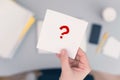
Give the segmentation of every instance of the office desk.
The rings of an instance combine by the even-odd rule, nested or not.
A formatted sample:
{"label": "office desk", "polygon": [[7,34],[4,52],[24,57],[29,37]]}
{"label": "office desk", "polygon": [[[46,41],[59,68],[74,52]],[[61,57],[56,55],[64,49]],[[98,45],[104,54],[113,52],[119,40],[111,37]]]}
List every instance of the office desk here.
{"label": "office desk", "polygon": [[[79,18],[87,20],[89,23],[88,29],[87,32],[87,38],[89,38],[90,28],[91,24],[93,23],[97,23],[102,25],[103,27],[101,35],[102,36],[104,32],[109,32],[110,34],[111,35],[117,37],[120,41],[120,35],[119,37],[120,31],[120,18],[119,13],[120,15],[120,8],[119,10],[120,4],[119,6],[120,2],[119,0],[78,0],[16,0],[17,2],[35,13],[35,18],[38,20],[43,20],[44,18],[45,12],[47,8],[61,12]],[[18,72],[18,68],[19,70],[19,72],[30,70],[39,69],[43,69],[43,67],[46,68],[53,67],[53,65],[49,66],[45,66],[49,63],[53,63],[57,66],[55,67],[60,67],[60,65],[59,61],[55,55],[54,54],[50,55],[38,54],[36,47],[37,41],[37,36],[36,23],[35,23],[26,36],[23,41],[19,48],[16,52],[16,54],[13,58],[13,59],[8,60],[0,58],[0,76],[5,76],[14,74]],[[88,42],[87,47],[87,53],[86,53],[91,66],[94,70],[106,72],[114,74],[120,74],[120,59],[116,60],[103,55],[104,54],[97,54],[95,53],[96,45],[90,44]],[[118,16],[116,20],[114,22],[108,23],[104,22],[101,17],[101,12],[103,8],[107,7],[109,6],[114,7],[117,11],[118,12]]]}

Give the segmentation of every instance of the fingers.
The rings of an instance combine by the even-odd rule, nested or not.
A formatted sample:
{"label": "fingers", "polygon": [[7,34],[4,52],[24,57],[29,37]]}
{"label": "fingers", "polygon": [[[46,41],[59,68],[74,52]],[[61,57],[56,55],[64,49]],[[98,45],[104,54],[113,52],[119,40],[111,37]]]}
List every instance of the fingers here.
{"label": "fingers", "polygon": [[78,61],[79,59],[79,64],[80,68],[83,68],[84,70],[84,68],[88,70],[89,72],[91,69],[88,62],[86,54],[82,51],[83,50],[79,48],[78,51],[76,58]]}
{"label": "fingers", "polygon": [[66,50],[64,49],[63,48],[60,52],[60,54],[58,56],[60,60],[62,66],[62,70],[66,71],[66,70],[70,68],[69,63],[69,58]]}
{"label": "fingers", "polygon": [[78,60],[82,63],[87,64],[88,62],[86,55],[82,49],[80,48],[79,48],[77,53],[76,60]]}
{"label": "fingers", "polygon": [[76,68],[79,67],[79,61],[78,60],[69,58],[69,61],[71,68],[76,67]]}

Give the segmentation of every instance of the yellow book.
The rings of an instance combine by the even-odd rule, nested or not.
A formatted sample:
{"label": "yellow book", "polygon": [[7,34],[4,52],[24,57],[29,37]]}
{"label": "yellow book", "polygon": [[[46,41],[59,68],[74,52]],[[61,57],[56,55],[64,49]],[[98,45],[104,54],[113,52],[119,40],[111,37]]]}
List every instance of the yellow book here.
{"label": "yellow book", "polygon": [[14,1],[10,0],[0,0],[0,39],[1,37],[0,42],[0,57],[6,58],[10,58],[13,57],[15,50],[18,46],[26,33],[34,22],[35,20],[33,16],[33,13],[30,11],[22,7]]}

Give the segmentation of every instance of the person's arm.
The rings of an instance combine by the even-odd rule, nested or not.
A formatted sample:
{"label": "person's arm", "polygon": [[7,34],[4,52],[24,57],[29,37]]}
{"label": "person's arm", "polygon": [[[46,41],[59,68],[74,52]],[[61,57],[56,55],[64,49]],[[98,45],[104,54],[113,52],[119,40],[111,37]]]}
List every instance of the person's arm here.
{"label": "person's arm", "polygon": [[58,58],[59,57],[61,64],[62,70],[60,78],[60,80],[83,80],[88,74],[91,70],[87,59],[85,54],[79,47],[76,58],[74,60],[68,57],[67,51],[64,49],[61,50],[60,54],[57,54]]}

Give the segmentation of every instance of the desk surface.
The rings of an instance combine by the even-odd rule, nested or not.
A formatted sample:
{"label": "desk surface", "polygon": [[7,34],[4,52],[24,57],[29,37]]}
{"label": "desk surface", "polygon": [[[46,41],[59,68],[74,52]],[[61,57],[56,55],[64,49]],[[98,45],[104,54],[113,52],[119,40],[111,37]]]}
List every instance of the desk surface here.
{"label": "desk surface", "polygon": [[[116,37],[120,40],[120,35],[119,37],[120,31],[120,25],[119,20],[120,22],[120,15],[119,17],[120,11],[120,1],[118,0],[78,0],[16,0],[18,3],[29,9],[35,13],[35,16],[37,20],[43,20],[45,12],[47,8],[61,12],[75,17],[84,19],[88,21],[89,21],[89,27],[87,33],[88,39],[89,37],[90,27],[92,23],[97,23],[102,25],[103,26],[103,30],[101,35],[105,32],[109,32],[111,36],[115,36]],[[10,75],[9,71],[10,72],[17,73],[18,68],[19,70],[23,70],[23,68],[28,68],[27,70],[28,70],[33,69],[28,67],[30,66],[34,66],[34,68],[39,69],[43,68],[41,67],[47,65],[47,63],[52,63],[56,64],[56,68],[60,66],[59,61],[56,57],[55,55],[47,55],[41,54],[40,56],[37,52],[36,46],[37,42],[37,36],[36,23],[35,23],[26,36],[23,41],[16,53],[15,57],[14,58],[10,60],[0,59],[0,76]],[[116,60],[103,55],[104,54],[95,54],[96,45],[90,44],[88,42],[87,51],[87,55],[91,65],[92,69],[100,71],[107,72],[114,74],[120,74],[120,59]],[[101,17],[101,12],[104,7],[108,7],[109,6],[114,7],[117,11],[118,12],[118,16],[116,20],[114,22],[108,23],[104,22]],[[44,67],[46,68],[51,67],[49,66]],[[52,67],[52,65],[50,66]]]}

